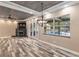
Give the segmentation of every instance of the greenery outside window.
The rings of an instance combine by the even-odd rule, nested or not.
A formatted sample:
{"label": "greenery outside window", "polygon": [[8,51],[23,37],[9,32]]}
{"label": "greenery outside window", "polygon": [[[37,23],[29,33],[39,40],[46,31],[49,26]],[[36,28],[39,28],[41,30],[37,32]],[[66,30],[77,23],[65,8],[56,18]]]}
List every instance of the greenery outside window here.
{"label": "greenery outside window", "polygon": [[49,19],[45,25],[44,30],[45,35],[46,34],[53,35],[63,36],[65,36],[69,37],[70,35],[70,15],[64,15],[64,16],[53,18],[55,19],[50,20]]}

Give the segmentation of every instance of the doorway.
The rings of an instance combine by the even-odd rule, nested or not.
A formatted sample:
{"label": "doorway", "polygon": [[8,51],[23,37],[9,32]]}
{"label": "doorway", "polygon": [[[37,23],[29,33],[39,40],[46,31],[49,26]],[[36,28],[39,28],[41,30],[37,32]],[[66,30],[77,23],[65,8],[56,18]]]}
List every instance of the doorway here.
{"label": "doorway", "polygon": [[27,37],[27,33],[26,22],[24,21],[20,21],[22,22],[18,22],[16,30],[16,36],[19,37]]}

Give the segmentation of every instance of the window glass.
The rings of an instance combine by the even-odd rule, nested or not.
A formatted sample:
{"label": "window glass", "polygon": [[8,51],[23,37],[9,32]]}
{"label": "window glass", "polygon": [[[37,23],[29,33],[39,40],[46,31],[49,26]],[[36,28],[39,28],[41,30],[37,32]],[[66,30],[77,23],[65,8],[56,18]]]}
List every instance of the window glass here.
{"label": "window glass", "polygon": [[57,17],[53,19],[47,21],[47,23],[45,23],[44,30],[45,35],[46,34],[53,35],[66,36],[70,36],[70,15],[65,15],[63,16]]}

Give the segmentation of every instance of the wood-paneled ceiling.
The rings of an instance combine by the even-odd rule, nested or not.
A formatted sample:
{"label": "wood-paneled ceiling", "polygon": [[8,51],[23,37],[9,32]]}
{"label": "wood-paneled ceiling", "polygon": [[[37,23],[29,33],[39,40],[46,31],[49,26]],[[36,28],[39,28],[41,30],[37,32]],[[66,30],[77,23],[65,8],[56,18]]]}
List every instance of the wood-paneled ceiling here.
{"label": "wood-paneled ceiling", "polygon": [[62,2],[63,1],[13,1],[13,2],[23,6],[26,7],[27,7],[40,12],[42,11],[41,7],[41,3],[43,3],[43,8],[44,10],[53,6]]}
{"label": "wood-paneled ceiling", "polygon": [[[43,9],[45,10],[60,3],[63,1],[10,1],[10,2],[15,3],[20,5],[31,9],[36,11],[41,12],[42,11],[41,6],[41,2],[45,5],[43,5],[44,8]],[[21,19],[21,20],[32,16],[34,15],[26,13],[19,11],[15,10],[4,7],[0,6],[0,17],[8,17],[10,13],[12,15],[10,16],[17,18],[17,19]]]}

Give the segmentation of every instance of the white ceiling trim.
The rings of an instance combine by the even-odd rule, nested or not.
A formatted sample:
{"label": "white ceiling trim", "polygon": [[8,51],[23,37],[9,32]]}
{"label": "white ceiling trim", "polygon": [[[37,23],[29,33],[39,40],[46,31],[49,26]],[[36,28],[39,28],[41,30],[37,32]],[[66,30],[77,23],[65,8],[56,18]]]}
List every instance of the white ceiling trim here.
{"label": "white ceiling trim", "polygon": [[[47,13],[55,12],[56,11],[63,8],[63,6],[67,4],[71,4],[70,1],[65,1],[63,2],[58,4],[49,8],[45,10],[43,10],[43,14],[45,15]],[[39,15],[42,15],[42,11],[41,11]]]}
{"label": "white ceiling trim", "polygon": [[[74,5],[79,4],[78,0],[77,2],[75,1],[65,1],[63,2],[58,4],[47,9],[43,11],[45,15],[45,13],[51,13],[52,15],[52,13],[61,9],[66,8],[63,6],[68,5],[67,7],[73,6]],[[39,16],[42,15],[42,10],[39,15]],[[31,17],[30,16],[30,18],[31,18]],[[28,19],[29,19],[29,18],[28,17]],[[26,20],[27,20],[27,19],[26,18]]]}
{"label": "white ceiling trim", "polygon": [[[20,11],[27,13],[32,14],[36,16],[40,16],[42,12],[39,12],[29,8],[23,6],[12,2],[6,1],[0,1],[0,6],[2,6],[6,7]],[[74,1],[65,1],[63,2],[58,4],[47,9],[43,11],[44,13],[47,12],[52,13],[63,8],[65,8],[64,5],[68,5],[71,6],[76,4],[79,3],[79,2],[74,2],[76,1],[72,2]]]}
{"label": "white ceiling trim", "polygon": [[29,8],[25,7],[15,3],[7,1],[0,1],[0,6],[2,6],[13,9],[27,13],[35,15],[37,15],[41,12],[38,12]]}
{"label": "white ceiling trim", "polygon": [[63,6],[67,5],[69,6],[67,7],[72,6],[79,3],[77,0],[77,2],[73,1],[66,1],[61,3],[60,3],[47,9],[42,12],[46,13],[44,12],[50,12],[48,13],[54,12],[61,9],[66,8]]}
{"label": "white ceiling trim", "polygon": [[[47,13],[52,13],[63,8],[65,8],[64,5],[72,6],[73,5],[77,3],[79,3],[79,2],[73,2],[69,1],[65,1],[63,2],[58,4],[47,9],[43,11],[44,15]],[[42,10],[39,14],[39,16],[42,15]]]}

